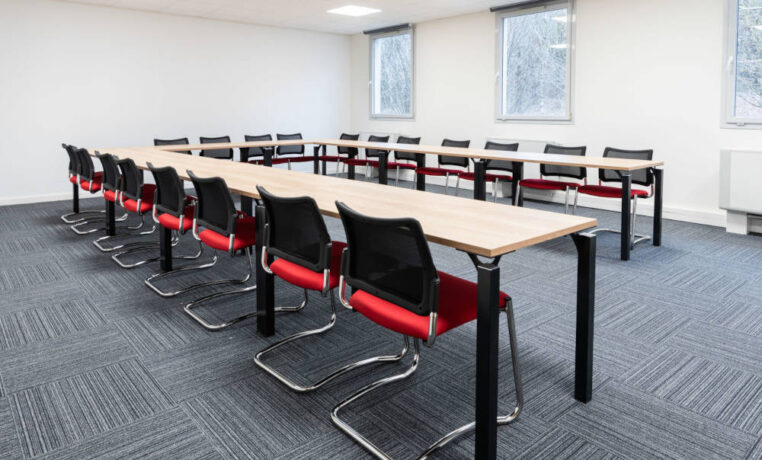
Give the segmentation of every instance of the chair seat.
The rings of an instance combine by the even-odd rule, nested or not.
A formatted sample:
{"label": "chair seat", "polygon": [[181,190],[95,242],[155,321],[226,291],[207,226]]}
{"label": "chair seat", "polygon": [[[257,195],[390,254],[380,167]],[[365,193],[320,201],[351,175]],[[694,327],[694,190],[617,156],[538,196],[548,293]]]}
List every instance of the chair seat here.
{"label": "chair seat", "polygon": [[431,176],[445,176],[449,174],[452,175],[457,175],[464,172],[463,170],[433,167],[423,167],[421,168],[416,168],[415,171],[418,175],[419,174]]}
{"label": "chair seat", "polygon": [[[322,291],[323,285],[323,273],[314,271],[281,258],[273,262],[270,266],[271,271],[280,278],[292,285],[307,289],[318,291]],[[337,287],[339,283],[341,259],[341,254],[346,245],[344,242],[332,241],[330,273],[329,280],[329,289],[333,289]]]}
{"label": "chair seat", "polygon": [[[438,336],[448,331],[475,319],[477,315],[477,301],[478,289],[476,284],[440,271],[438,273],[440,279],[438,313],[436,332]],[[424,340],[428,338],[429,317],[416,314],[406,309],[361,290],[357,290],[351,297],[349,303],[357,311],[381,326],[399,333]],[[504,307],[510,297],[501,291],[499,303],[500,307]]]}
{"label": "chair seat", "polygon": [[90,181],[84,180],[80,180],[80,185],[83,190],[94,192],[99,191],[101,188],[102,178],[103,172],[94,173],[93,178],[92,185],[91,186]]}
{"label": "chair seat", "polygon": [[75,174],[74,176],[70,176],[70,179],[69,179],[72,184],[76,184],[77,182],[77,177]]}
{"label": "chair seat", "polygon": [[195,209],[195,206],[186,206],[184,216],[182,228],[180,226],[180,219],[172,214],[166,213],[160,214],[157,219],[161,226],[169,229],[184,232],[192,228]]}
{"label": "chair seat", "polygon": [[369,160],[365,159],[352,158],[348,158],[346,159],[342,159],[343,162],[348,165],[353,166],[366,166]]}
{"label": "chair seat", "polygon": [[[233,251],[241,250],[256,244],[256,221],[254,217],[243,216],[238,218],[236,225],[236,231],[233,246]],[[199,237],[203,243],[215,249],[225,251],[229,251],[229,236],[221,234],[209,229],[200,232]]]}
{"label": "chair seat", "polygon": [[388,169],[397,169],[395,168],[413,170],[417,168],[417,165],[408,163],[404,163],[393,161],[394,162],[389,162],[387,163]]}
{"label": "chair seat", "polygon": [[526,179],[519,182],[521,187],[543,190],[555,190],[564,191],[567,187],[572,188],[577,188],[582,186],[578,183],[548,180],[544,179]]}
{"label": "chair seat", "polygon": [[310,162],[314,160],[314,156],[309,156],[299,155],[301,156],[284,157],[280,157],[276,159],[285,163],[289,163],[306,162]]}
{"label": "chair seat", "polygon": [[156,187],[154,184],[145,184],[143,187],[140,209],[138,209],[138,204],[136,200],[128,199],[124,200],[123,204],[122,204],[125,209],[130,212],[143,214],[153,209],[153,200]]}
{"label": "chair seat", "polygon": [[319,161],[330,162],[334,162],[343,161],[349,158],[341,156],[333,155],[321,155],[323,156],[319,156]]}
{"label": "chair seat", "polygon": [[[597,185],[585,185],[578,188],[579,193],[606,198],[621,198],[622,194],[622,189],[617,187],[613,187]],[[641,197],[649,197],[649,191],[637,189],[631,189],[631,198],[636,196]]]}
{"label": "chair seat", "polygon": [[[485,173],[485,180],[489,182],[493,182],[497,180],[512,181],[513,177],[509,174],[505,174]],[[458,177],[464,180],[468,180],[475,181],[475,173],[471,172],[462,172],[458,174]]]}
{"label": "chair seat", "polygon": [[103,194],[105,200],[106,200],[110,202],[116,202],[118,197],[116,191],[110,190],[105,190]]}

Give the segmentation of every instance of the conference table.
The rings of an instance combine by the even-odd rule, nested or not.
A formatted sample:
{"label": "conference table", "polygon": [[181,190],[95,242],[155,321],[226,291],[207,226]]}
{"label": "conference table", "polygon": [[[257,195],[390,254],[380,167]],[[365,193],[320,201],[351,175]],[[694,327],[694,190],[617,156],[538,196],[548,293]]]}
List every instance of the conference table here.
{"label": "conference table", "polygon": [[[391,187],[363,181],[351,181],[337,177],[309,174],[281,169],[170,152],[171,146],[151,147],[87,149],[92,156],[96,150],[121,158],[131,158],[139,168],[146,170],[149,162],[158,167],[173,166],[182,179],[189,180],[188,170],[201,177],[217,176],[225,179],[231,192],[255,200],[260,197],[255,186],[260,185],[277,195],[290,196],[312,196],[324,216],[339,217],[335,202],[341,201],[359,212],[378,217],[413,217],[419,220],[428,241],[462,251],[476,268],[478,289],[476,335],[475,453],[478,459],[496,459],[497,412],[500,267],[499,262],[503,255],[551,240],[570,235],[577,251],[576,332],[574,376],[574,398],[587,403],[592,397],[593,344],[596,236],[583,232],[598,225],[594,219],[396,187]],[[274,277],[266,272],[260,263],[256,263],[256,294],[257,330],[266,337],[275,333],[274,291]],[[160,226],[161,268],[170,271],[172,267],[171,231]],[[257,221],[256,262],[261,259],[264,227],[266,219],[264,207],[258,204],[254,210]],[[108,232],[113,233],[114,208],[106,206],[110,222]]]}
{"label": "conference table", "polygon": [[[506,151],[413,144],[388,143],[319,138],[315,139],[282,140],[230,143],[160,146],[160,150],[173,151],[181,151],[226,148],[249,148],[258,147],[263,149],[263,162],[267,167],[272,165],[273,149],[278,146],[313,145],[313,173],[320,174],[320,155],[326,155],[327,146],[345,147],[355,149],[373,149],[379,151],[378,164],[378,183],[386,185],[388,180],[388,154],[392,151],[411,153],[416,154],[417,167],[425,167],[425,155],[443,155],[470,158],[474,164],[474,199],[486,200],[486,160],[512,161],[513,165],[512,200],[514,205],[523,206],[523,198],[518,186],[523,177],[523,165],[528,163],[602,169],[617,171],[621,179],[621,205],[620,258],[625,261],[630,259],[631,247],[631,209],[632,171],[649,169],[654,173],[654,203],[652,244],[661,247],[662,237],[663,182],[663,161],[614,158]],[[416,173],[416,190],[425,190],[425,175]],[[354,179],[354,165],[348,167],[348,179]],[[325,175],[325,163],[322,170]]]}

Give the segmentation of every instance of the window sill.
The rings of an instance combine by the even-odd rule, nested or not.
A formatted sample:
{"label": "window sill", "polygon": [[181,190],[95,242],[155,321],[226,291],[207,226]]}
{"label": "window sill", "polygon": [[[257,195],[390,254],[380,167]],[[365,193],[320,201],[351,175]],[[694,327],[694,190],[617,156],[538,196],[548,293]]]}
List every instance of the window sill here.
{"label": "window sill", "polygon": [[742,124],[734,123],[723,122],[720,126],[721,129],[742,130],[762,130],[762,122],[747,122]]}
{"label": "window sill", "polygon": [[573,125],[574,121],[571,119],[519,119],[521,118],[513,119],[505,119],[497,118],[494,123],[501,124],[527,124],[550,125]]}

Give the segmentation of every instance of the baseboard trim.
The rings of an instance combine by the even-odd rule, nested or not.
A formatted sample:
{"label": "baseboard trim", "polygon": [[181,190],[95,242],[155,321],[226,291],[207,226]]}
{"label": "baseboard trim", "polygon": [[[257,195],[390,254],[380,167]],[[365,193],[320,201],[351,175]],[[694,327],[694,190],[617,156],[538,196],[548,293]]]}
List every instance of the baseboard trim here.
{"label": "baseboard trim", "polygon": [[[70,200],[72,196],[72,192],[70,191],[67,193],[57,193],[37,195],[22,196],[16,197],[0,198],[0,206],[4,206],[26,204],[49,202],[65,200]],[[80,193],[86,193],[85,191]],[[81,198],[85,198],[83,195]]]}

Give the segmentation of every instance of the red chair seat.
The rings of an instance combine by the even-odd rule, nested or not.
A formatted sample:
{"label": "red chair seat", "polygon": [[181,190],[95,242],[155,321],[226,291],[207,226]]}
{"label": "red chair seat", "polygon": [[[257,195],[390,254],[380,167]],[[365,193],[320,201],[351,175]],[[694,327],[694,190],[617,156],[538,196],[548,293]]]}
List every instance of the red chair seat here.
{"label": "red chair seat", "polygon": [[573,188],[577,188],[582,186],[577,183],[558,181],[549,180],[543,179],[526,179],[519,182],[521,187],[543,190],[557,190],[562,191],[566,190],[566,187]]}
{"label": "red chair seat", "polygon": [[126,199],[123,203],[123,207],[128,211],[142,214],[153,209],[153,200],[156,187],[154,184],[145,184],[143,186],[140,209],[138,209],[138,204],[136,200]]}
{"label": "red chair seat", "polygon": [[70,176],[70,181],[72,184],[76,184],[77,180],[77,176]]}
{"label": "red chair seat", "polygon": [[117,198],[117,192],[115,191],[109,190],[105,190],[103,194],[104,198],[108,201],[111,202],[116,202]]}
{"label": "red chair seat", "polygon": [[364,159],[352,158],[348,158],[348,159],[341,160],[348,165],[353,166],[365,166],[368,164],[368,160]]}
{"label": "red chair seat", "polygon": [[[323,273],[314,271],[283,259],[279,258],[270,265],[271,270],[276,275],[291,284],[303,288],[318,291],[322,291],[323,285]],[[338,286],[339,282],[341,259],[341,254],[347,243],[332,241],[330,273],[329,280],[329,289],[333,289]]]}
{"label": "red chair seat", "polygon": [[172,214],[166,213],[160,214],[157,219],[160,225],[171,230],[174,230],[184,232],[192,228],[192,224],[194,216],[195,206],[186,206],[185,211],[182,228],[180,228],[180,219]]}
{"label": "red chair seat", "polygon": [[[438,336],[461,325],[476,319],[477,313],[477,299],[478,289],[476,284],[440,271],[438,272],[440,280],[438,314],[436,332]],[[359,289],[351,297],[349,303],[357,311],[381,326],[399,333],[424,340],[428,338],[429,317],[416,314],[404,308],[372,295]],[[499,300],[501,308],[505,306],[506,302],[510,297],[501,291]]]}
{"label": "red chair seat", "polygon": [[[585,185],[578,188],[579,193],[606,198],[621,198],[622,194],[622,189],[617,187],[613,187],[597,185]],[[636,196],[641,197],[649,197],[649,191],[637,189],[631,189],[631,198]]]}
{"label": "red chair seat", "polygon": [[314,156],[305,156],[301,155],[303,156],[283,157],[278,158],[278,160],[284,162],[282,163],[287,163],[292,162],[290,163],[303,162],[310,162],[314,160]]}
{"label": "red chair seat", "polygon": [[80,185],[83,190],[94,192],[99,191],[101,188],[102,178],[103,172],[94,173],[93,178],[92,185],[91,186],[90,181],[84,180],[80,180]]}
{"label": "red chair seat", "polygon": [[366,164],[370,167],[379,168],[380,166],[380,164],[379,160],[367,160]]}
{"label": "red chair seat", "polygon": [[449,174],[452,175],[457,175],[465,171],[460,170],[444,168],[432,167],[424,167],[420,168],[416,168],[415,171],[417,174],[421,174],[431,176],[445,176]]}
{"label": "red chair seat", "polygon": [[394,162],[389,162],[387,163],[388,169],[396,169],[396,168],[413,170],[417,168],[418,167],[414,164],[397,162],[392,161]]}
{"label": "red chair seat", "polygon": [[[273,165],[286,164],[288,163],[288,159],[284,158],[271,158],[271,164]],[[251,164],[260,165],[264,165],[264,159],[260,159],[258,160],[252,160],[248,162]]]}
{"label": "red chair seat", "polygon": [[[236,233],[234,239],[233,250],[236,251],[252,246],[256,244],[256,222],[254,217],[243,216],[238,219],[236,223]],[[200,232],[199,237],[203,243],[215,249],[225,251],[229,251],[229,236],[223,235],[212,230],[208,229]]]}
{"label": "red chair seat", "polygon": [[[485,176],[486,181],[490,182],[494,182],[495,180],[499,180],[512,181],[513,177],[508,174],[503,175],[503,174],[486,173]],[[475,180],[475,173],[471,172],[462,172],[457,175],[464,180],[471,180],[471,181]]]}
{"label": "red chair seat", "polygon": [[319,157],[319,161],[330,162],[335,162],[342,161],[347,159],[347,157],[326,155],[324,155]]}

